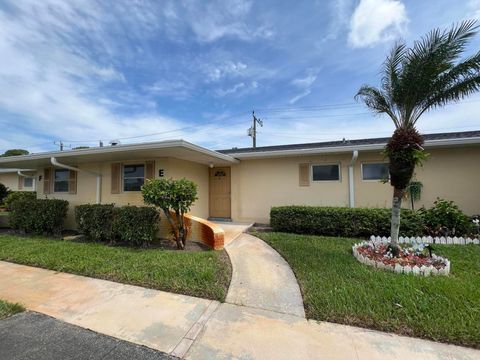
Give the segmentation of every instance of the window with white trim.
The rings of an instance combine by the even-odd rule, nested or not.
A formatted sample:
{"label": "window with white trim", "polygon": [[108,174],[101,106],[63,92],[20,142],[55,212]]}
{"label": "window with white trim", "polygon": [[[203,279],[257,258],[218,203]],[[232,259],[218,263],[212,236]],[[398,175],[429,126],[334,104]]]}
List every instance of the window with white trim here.
{"label": "window with white trim", "polygon": [[389,176],[389,163],[362,163],[362,180],[387,180],[388,182]]}
{"label": "window with white trim", "polygon": [[331,164],[327,165],[312,165],[312,180],[315,181],[339,181],[340,179],[340,166],[337,164]]}
{"label": "window with white trim", "polygon": [[33,187],[33,178],[31,177],[24,177],[23,180],[23,185],[25,188],[29,188]]}
{"label": "window with white trim", "polygon": [[123,191],[141,191],[141,188],[145,181],[145,164],[134,164],[132,165],[128,164],[123,166]]}

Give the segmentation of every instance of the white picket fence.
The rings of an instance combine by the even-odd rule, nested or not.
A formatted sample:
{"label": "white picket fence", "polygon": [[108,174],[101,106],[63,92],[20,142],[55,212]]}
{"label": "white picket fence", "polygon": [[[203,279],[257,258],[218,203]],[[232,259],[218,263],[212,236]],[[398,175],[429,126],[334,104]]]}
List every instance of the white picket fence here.
{"label": "white picket fence", "polygon": [[[387,265],[380,261],[376,261],[367,257],[362,254],[358,252],[358,248],[368,243],[366,241],[361,243],[353,245],[352,249],[354,257],[360,262],[366,265],[381,269],[398,273],[403,273],[407,274],[410,273],[414,275],[423,276],[448,275],[450,272],[450,262],[448,259],[444,259],[446,264],[445,268],[437,269],[433,266],[408,266],[410,265],[403,266],[399,264],[391,265]],[[378,241],[382,241],[381,237],[379,240],[374,239]]]}
{"label": "white picket fence", "polygon": [[[469,238],[457,237],[437,237],[425,236],[423,237],[399,237],[399,243],[414,244],[442,244],[457,245],[480,244],[480,240],[477,238],[473,239]],[[371,241],[381,241],[385,242],[390,241],[391,238],[376,236],[372,235],[370,238]]]}

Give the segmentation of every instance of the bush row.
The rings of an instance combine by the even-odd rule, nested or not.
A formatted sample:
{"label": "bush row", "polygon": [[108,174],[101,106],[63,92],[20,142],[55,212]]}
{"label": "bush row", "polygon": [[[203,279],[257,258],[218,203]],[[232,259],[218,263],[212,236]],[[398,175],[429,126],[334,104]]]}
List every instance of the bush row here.
{"label": "bush row", "polygon": [[[298,206],[283,206],[272,208],[270,214],[270,222],[274,231],[316,235],[348,237],[360,237],[364,238],[372,235],[385,236],[389,236],[390,232],[390,220],[391,212],[389,209],[367,208],[325,207]],[[423,233],[423,220],[419,213],[406,209],[401,212],[401,221],[400,232],[402,236],[416,236]]]}
{"label": "bush row", "polygon": [[4,200],[4,204],[7,211],[12,211],[12,205],[15,201],[20,200],[34,200],[38,197],[37,196],[36,192],[28,191],[10,191]]}
{"label": "bush row", "polygon": [[10,225],[15,229],[30,233],[41,235],[47,235],[49,234],[60,235],[63,228],[63,223],[68,211],[68,201],[53,199],[42,199],[20,198],[9,203],[10,213]]}
{"label": "bush row", "polygon": [[116,207],[112,204],[88,204],[77,206],[75,210],[75,216],[79,231],[85,235],[90,240],[94,241],[114,243],[118,242],[135,246],[148,246],[155,240],[159,222],[159,215],[157,210],[152,207],[145,207],[130,206]]}

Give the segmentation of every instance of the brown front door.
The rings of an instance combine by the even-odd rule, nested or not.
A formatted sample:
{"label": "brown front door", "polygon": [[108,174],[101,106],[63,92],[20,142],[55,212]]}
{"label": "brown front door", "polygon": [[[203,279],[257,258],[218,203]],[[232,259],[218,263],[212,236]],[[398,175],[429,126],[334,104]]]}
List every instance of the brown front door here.
{"label": "brown front door", "polygon": [[231,199],[230,195],[231,191],[231,172],[229,167],[211,168],[209,177],[210,197],[209,201],[210,217],[215,218],[231,218]]}

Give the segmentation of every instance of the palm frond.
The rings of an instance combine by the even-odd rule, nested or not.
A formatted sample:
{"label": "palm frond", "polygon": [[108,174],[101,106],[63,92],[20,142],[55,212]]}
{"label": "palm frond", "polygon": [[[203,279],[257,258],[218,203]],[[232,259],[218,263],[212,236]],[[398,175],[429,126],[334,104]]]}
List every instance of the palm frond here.
{"label": "palm frond", "polygon": [[386,113],[391,117],[397,128],[412,128],[423,113],[431,108],[442,106],[452,101],[458,101],[475,92],[480,90],[480,52],[459,62],[459,58],[466,49],[469,42],[479,29],[477,20],[469,20],[457,24],[448,30],[435,29],[414,43],[411,48],[406,48],[405,44],[401,42],[395,44],[383,65],[380,89],[369,86],[362,86],[355,98],[361,98],[366,105],[377,113]]}
{"label": "palm frond", "polygon": [[369,108],[378,114],[385,113],[389,115],[397,128],[399,125],[398,119],[391,104],[383,92],[377,88],[366,85],[363,85],[355,96],[355,100],[361,99],[366,105]]}

